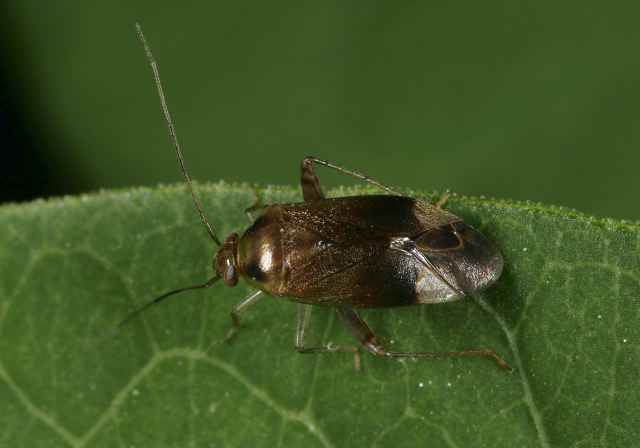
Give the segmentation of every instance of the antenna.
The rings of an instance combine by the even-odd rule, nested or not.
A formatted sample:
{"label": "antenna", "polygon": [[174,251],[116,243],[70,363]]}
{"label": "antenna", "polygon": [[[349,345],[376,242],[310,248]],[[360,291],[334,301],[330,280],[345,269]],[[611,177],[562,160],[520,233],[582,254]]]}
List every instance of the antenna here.
{"label": "antenna", "polygon": [[203,284],[185,287],[170,291],[156,298],[130,313],[128,316],[102,335],[89,342],[86,346],[88,348],[92,348],[101,342],[119,331],[124,326],[145,311],[158,303],[171,296],[184,292],[197,289],[207,289],[222,277],[218,273],[216,275]]}
{"label": "antenna", "polygon": [[136,23],[135,26],[139,37],[144,47],[145,52],[152,68],[155,81],[158,93],[169,132],[174,147],[185,179],[187,183],[195,205],[201,218],[203,224],[209,235],[218,246],[221,246],[221,242],[205,216],[192,186],[185,164],[176,133],[168,108],[165,98],[158,71],[156,62],[152,54],[139,24]]}

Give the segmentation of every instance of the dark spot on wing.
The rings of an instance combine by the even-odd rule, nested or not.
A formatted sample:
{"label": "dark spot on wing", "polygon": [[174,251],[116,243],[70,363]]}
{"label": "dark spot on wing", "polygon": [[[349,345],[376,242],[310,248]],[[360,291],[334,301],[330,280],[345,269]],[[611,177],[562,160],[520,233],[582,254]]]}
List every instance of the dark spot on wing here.
{"label": "dark spot on wing", "polygon": [[463,243],[454,229],[452,225],[448,224],[443,226],[431,229],[419,235],[415,240],[416,245],[422,250],[431,251],[445,251],[455,249],[459,249],[463,247]]}

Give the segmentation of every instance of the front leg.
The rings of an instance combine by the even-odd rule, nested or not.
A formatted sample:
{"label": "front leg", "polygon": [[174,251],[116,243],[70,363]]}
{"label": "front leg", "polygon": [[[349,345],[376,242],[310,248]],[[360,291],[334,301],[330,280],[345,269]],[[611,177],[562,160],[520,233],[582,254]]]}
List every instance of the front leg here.
{"label": "front leg", "polygon": [[222,340],[224,342],[229,342],[233,337],[236,333],[240,325],[239,316],[247,307],[261,298],[263,293],[259,290],[256,290],[246,297],[239,303],[234,307],[230,313],[232,324],[231,328],[227,331]]}
{"label": "front leg", "polygon": [[260,199],[255,185],[251,183],[252,192],[254,199],[251,205],[245,209],[245,214],[252,225],[256,221],[252,213],[260,208]]}
{"label": "front leg", "polygon": [[435,205],[439,208],[443,208],[443,207],[450,197],[454,195],[454,193],[447,189],[438,199]]}

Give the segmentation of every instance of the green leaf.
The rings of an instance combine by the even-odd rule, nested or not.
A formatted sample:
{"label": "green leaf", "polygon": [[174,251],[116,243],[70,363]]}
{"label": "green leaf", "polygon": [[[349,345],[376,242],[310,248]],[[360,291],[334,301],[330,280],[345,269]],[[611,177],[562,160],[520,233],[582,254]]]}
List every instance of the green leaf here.
{"label": "green leaf", "polygon": [[[489,347],[518,368],[512,376],[485,359],[388,360],[362,352],[363,374],[356,375],[351,355],[300,355],[292,348],[297,306],[269,296],[247,310],[236,338],[228,344],[218,342],[230,325],[228,311],[250,291],[245,285],[230,289],[219,283],[212,289],[179,295],[151,310],[91,350],[85,346],[132,310],[167,290],[203,282],[212,275],[211,262],[216,249],[203,230],[186,189],[182,186],[110,192],[0,207],[0,446],[320,446],[460,446],[637,446],[640,441],[640,329],[640,226],[593,218],[574,212],[538,205],[452,197],[446,207],[476,227],[501,248],[507,264],[499,282],[484,294],[454,303],[362,312],[379,339],[397,350],[456,350]],[[254,201],[250,188],[221,183],[197,187],[208,215],[221,236],[247,227],[244,209]],[[354,344],[330,309],[314,308],[310,344]],[[300,200],[296,188],[258,189],[262,204]],[[333,190],[333,196],[372,190]]]}

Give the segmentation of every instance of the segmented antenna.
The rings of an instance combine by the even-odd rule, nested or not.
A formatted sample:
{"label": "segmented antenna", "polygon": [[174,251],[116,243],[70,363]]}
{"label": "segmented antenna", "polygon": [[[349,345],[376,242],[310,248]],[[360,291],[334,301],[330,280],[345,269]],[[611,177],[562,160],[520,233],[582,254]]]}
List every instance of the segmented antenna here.
{"label": "segmented antenna", "polygon": [[146,54],[153,71],[153,74],[160,99],[163,111],[168,128],[181,168],[190,191],[195,205],[201,218],[203,225],[210,236],[217,245],[221,246],[220,240],[206,218],[194,191],[188,174],[172,120],[168,108],[165,98],[158,71],[156,62],[152,54],[139,24],[136,23],[135,26],[140,39],[143,45]]}
{"label": "segmented antenna", "polygon": [[110,337],[122,329],[121,328],[127,324],[132,320],[151,307],[156,305],[168,297],[187,291],[199,289],[206,289],[213,285],[218,280],[222,277],[218,273],[216,275],[203,284],[185,287],[170,291],[156,298],[137,309],[133,311],[125,318],[102,335],[89,342],[86,346],[88,348],[92,348],[104,340]]}

